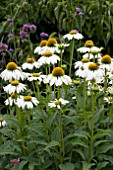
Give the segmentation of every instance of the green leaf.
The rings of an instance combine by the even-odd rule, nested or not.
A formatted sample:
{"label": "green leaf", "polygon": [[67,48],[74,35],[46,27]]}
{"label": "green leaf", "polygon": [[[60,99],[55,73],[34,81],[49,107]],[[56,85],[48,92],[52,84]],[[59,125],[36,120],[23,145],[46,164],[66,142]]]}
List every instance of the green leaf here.
{"label": "green leaf", "polygon": [[58,141],[51,141],[51,142],[47,144],[47,146],[43,149],[46,150],[47,152],[47,150],[52,148],[56,146],[59,146],[60,145]]}
{"label": "green leaf", "polygon": [[29,161],[24,160],[20,162],[18,166],[17,168],[16,166],[16,170],[22,170],[24,167],[28,162]]}
{"label": "green leaf", "polygon": [[49,116],[46,121],[46,124],[49,129],[57,115],[57,112],[55,112],[50,115]]}
{"label": "green leaf", "polygon": [[109,140],[98,140],[100,141],[96,141],[94,144],[95,147],[103,143],[107,143],[111,141]]}
{"label": "green leaf", "polygon": [[87,139],[86,140],[90,137],[88,133],[84,131],[79,131],[81,132],[76,132],[73,134],[68,135],[65,139],[68,139],[76,137],[83,138]]}
{"label": "green leaf", "polygon": [[98,153],[105,153],[112,149],[113,149],[113,144],[107,143],[108,144],[103,144],[103,145],[98,147],[97,152]]}
{"label": "green leaf", "polygon": [[74,164],[68,162],[64,164],[60,164],[59,166],[60,170],[74,170]]}
{"label": "green leaf", "polygon": [[84,170],[85,170],[92,167],[92,166],[96,164],[92,163],[87,163],[86,161],[82,161],[83,168],[81,169]]}
{"label": "green leaf", "polygon": [[75,138],[71,139],[69,139],[68,142],[69,143],[75,146],[81,146],[87,148],[88,148],[88,146],[83,140]]}
{"label": "green leaf", "polygon": [[108,136],[111,137],[111,134],[109,133],[113,133],[113,131],[108,129],[104,130],[105,129],[98,129],[97,133],[94,135],[94,140],[101,139],[101,138],[106,136],[107,138]]}
{"label": "green leaf", "polygon": [[60,142],[61,137],[59,132],[59,128],[57,126],[53,131],[51,135],[51,140]]}
{"label": "green leaf", "polygon": [[103,167],[104,169],[109,162],[105,161],[107,162],[104,162],[98,163],[97,168],[98,170],[102,170]]}

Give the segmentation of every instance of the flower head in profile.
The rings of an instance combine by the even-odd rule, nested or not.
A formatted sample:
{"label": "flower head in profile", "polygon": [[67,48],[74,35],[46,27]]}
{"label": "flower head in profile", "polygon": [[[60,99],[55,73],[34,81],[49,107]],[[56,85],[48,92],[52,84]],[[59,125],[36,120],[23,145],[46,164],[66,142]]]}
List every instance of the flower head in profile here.
{"label": "flower head in profile", "polygon": [[66,75],[65,76],[64,70],[60,67],[55,67],[52,72],[52,73],[47,76],[48,77],[44,79],[44,83],[50,83],[50,87],[51,86],[54,84],[57,86],[61,86],[63,83],[67,85],[69,85],[71,82],[72,81],[70,77]]}
{"label": "flower head in profile", "polygon": [[90,47],[90,48],[94,46],[94,42],[91,40],[86,40],[84,44],[85,47]]}
{"label": "flower head in profile", "polygon": [[14,93],[10,94],[10,97],[7,97],[9,98],[4,101],[5,105],[7,105],[12,106],[16,104],[16,102],[18,95],[17,93]]}
{"label": "flower head in profile", "polygon": [[78,32],[79,31],[75,29],[73,30],[72,30],[67,34],[62,37],[65,39],[72,40],[73,39],[77,39],[78,40],[83,39],[83,35]]}
{"label": "flower head in profile", "polygon": [[2,118],[0,118],[0,128],[2,128],[6,126],[7,126],[7,125],[6,121]]}
{"label": "flower head in profile", "polygon": [[30,74],[27,80],[30,81],[37,81],[42,82],[43,80],[46,76],[47,75],[42,75],[41,71],[40,73],[34,73]]}
{"label": "flower head in profile", "polygon": [[98,61],[100,65],[100,68],[105,69],[108,71],[109,71],[113,70],[113,60],[110,55],[107,54],[105,55],[98,60],[100,61]]}
{"label": "flower head in profile", "polygon": [[60,61],[60,57],[57,55],[49,51],[45,52],[44,53],[40,58],[39,57],[38,63],[40,63],[40,65],[47,64],[56,64],[58,60],[59,61]]}
{"label": "flower head in profile", "polygon": [[70,102],[66,100],[65,100],[61,98],[57,100],[56,98],[55,100],[50,102],[49,104],[48,102],[48,106],[51,108],[56,108],[61,109],[61,106],[64,105],[68,104]]}
{"label": "flower head in profile", "polygon": [[98,63],[91,62],[93,63],[90,63],[86,69],[85,69],[83,73],[83,77],[87,79],[85,80],[93,80],[94,79],[95,80],[101,78],[102,78],[104,73],[103,72],[99,67],[97,64]]}
{"label": "flower head in profile", "polygon": [[45,52],[45,48],[44,48],[47,44],[47,40],[41,40],[40,45],[39,43],[39,47],[38,45],[34,50],[34,54],[38,53],[39,54],[43,54]]}
{"label": "flower head in profile", "polygon": [[22,69],[25,70],[27,69],[32,70],[35,68],[39,68],[40,66],[41,65],[37,62],[36,62],[34,58],[30,57],[28,57],[27,59],[26,57],[26,62],[22,64]]}
{"label": "flower head in profile", "polygon": [[24,96],[20,95],[19,99],[18,97],[17,100],[16,104],[19,108],[26,109],[32,109],[35,105],[36,107],[39,103],[39,102],[35,97],[29,96]]}
{"label": "flower head in profile", "polygon": [[6,80],[5,81],[9,80],[11,82],[13,80],[21,80],[19,79],[24,80],[25,79],[25,75],[20,68],[20,66],[19,68],[15,62],[9,62],[7,65],[5,70],[1,72],[1,75],[0,75],[2,79]]}
{"label": "flower head in profile", "polygon": [[[77,49],[78,52],[83,53],[90,52],[92,46],[93,48],[94,44],[92,40],[87,40],[86,42],[85,40],[84,46]],[[86,59],[86,56],[85,57]]]}
{"label": "flower head in profile", "polygon": [[18,93],[22,92],[26,90],[26,84],[25,86],[22,82],[21,84],[18,80],[14,80],[9,83],[11,84],[6,85],[8,86],[3,87],[5,92],[7,92],[9,94],[14,93]]}
{"label": "flower head in profile", "polygon": [[104,97],[104,101],[108,104],[113,104],[113,96],[106,96],[108,97]]}
{"label": "flower head in profile", "polygon": [[90,59],[88,58],[85,58],[81,59],[81,61],[78,61],[74,63],[74,68],[76,69],[82,67],[82,68],[87,67],[88,63],[89,65]]}

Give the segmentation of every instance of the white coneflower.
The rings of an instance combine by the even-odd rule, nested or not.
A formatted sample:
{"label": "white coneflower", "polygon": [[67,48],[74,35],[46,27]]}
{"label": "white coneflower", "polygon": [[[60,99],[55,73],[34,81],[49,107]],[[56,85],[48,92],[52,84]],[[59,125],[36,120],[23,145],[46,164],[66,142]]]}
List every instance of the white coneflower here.
{"label": "white coneflower", "polygon": [[7,80],[12,81],[13,79],[17,80],[21,80],[19,79],[24,80],[26,78],[25,75],[20,68],[20,66],[19,68],[15,62],[9,62],[6,67],[6,68],[2,73],[1,71],[1,75],[0,75],[2,79],[4,79],[6,82]]}
{"label": "white coneflower", "polygon": [[103,72],[99,67],[97,64],[92,62],[92,63],[89,64],[87,69],[84,70],[83,77],[87,79],[85,80],[90,80],[94,79],[95,80],[99,78],[102,78],[104,73]]}
{"label": "white coneflower", "polygon": [[60,57],[58,55],[51,53],[53,52],[48,51],[46,52],[39,58],[38,63],[40,63],[40,65],[46,64],[50,65],[48,64],[56,64],[58,60],[59,61],[60,61]]}
{"label": "white coneflower", "polygon": [[22,64],[22,68],[23,70],[30,69],[31,70],[35,68],[39,68],[40,66],[41,65],[37,62],[36,62],[34,58],[28,57],[30,58],[27,58],[25,63]]}
{"label": "white coneflower", "polygon": [[41,41],[38,47],[35,48],[34,53],[34,54],[39,53],[37,54],[42,54],[42,53],[44,49],[43,47],[46,46],[47,42],[47,40],[41,40]]}
{"label": "white coneflower", "polygon": [[100,67],[100,68],[105,69],[108,71],[109,71],[113,70],[113,60],[110,56],[110,55],[107,54],[105,55],[100,59],[99,59],[98,63],[99,61]]}
{"label": "white coneflower", "polygon": [[48,106],[51,108],[55,108],[55,107],[59,109],[61,109],[61,105],[65,105],[69,103],[70,102],[61,98],[59,100],[55,99],[55,101],[50,101],[52,102],[48,103]]}
{"label": "white coneflower", "polygon": [[42,81],[46,76],[47,75],[42,75],[41,71],[40,73],[34,73],[30,75],[29,76],[27,80],[30,81],[37,81],[37,80],[41,82],[42,82]]}
{"label": "white coneflower", "polygon": [[78,61],[74,63],[74,67],[75,69],[83,67],[81,68],[83,68],[87,67],[90,61],[89,58],[84,58],[82,59],[80,60],[82,61]]}
{"label": "white coneflower", "polygon": [[109,104],[113,104],[113,96],[107,96],[109,97],[104,97],[104,101]]}
{"label": "white coneflower", "polygon": [[55,67],[52,72],[52,74],[50,74],[47,76],[48,77],[44,79],[44,83],[50,83],[50,87],[51,86],[54,84],[57,86],[61,86],[63,83],[67,85],[69,85],[71,82],[72,81],[70,77],[64,74],[64,70],[60,67]]}
{"label": "white coneflower", "polygon": [[4,87],[3,87],[5,92],[9,93],[9,94],[17,92],[16,93],[24,92],[22,91],[26,90],[26,84],[25,86],[22,82],[21,84],[18,80],[14,80],[12,81],[11,82],[11,83]]}
{"label": "white coneflower", "polygon": [[0,118],[0,128],[7,126],[7,125],[6,121],[2,118]]}
{"label": "white coneflower", "polygon": [[79,33],[75,28],[74,30],[72,30],[67,34],[62,37],[65,39],[71,40],[74,39],[80,40],[78,39],[83,39],[83,35]]}
{"label": "white coneflower", "polygon": [[14,106],[12,105],[16,104],[16,102],[18,95],[17,93],[14,93],[10,94],[10,97],[4,101],[5,105],[7,105]]}
{"label": "white coneflower", "polygon": [[54,37],[50,38],[47,40],[46,46],[43,46],[41,49],[40,53],[39,54],[43,55],[44,53],[49,51],[53,53],[60,53],[60,51],[56,45],[57,44],[59,43],[57,42],[56,38],[52,38]]}
{"label": "white coneflower", "polygon": [[39,103],[39,102],[35,97],[29,96],[22,96],[22,95],[18,98],[17,99],[16,105],[20,108],[24,109],[28,108],[26,109],[32,109],[33,107],[38,105]]}

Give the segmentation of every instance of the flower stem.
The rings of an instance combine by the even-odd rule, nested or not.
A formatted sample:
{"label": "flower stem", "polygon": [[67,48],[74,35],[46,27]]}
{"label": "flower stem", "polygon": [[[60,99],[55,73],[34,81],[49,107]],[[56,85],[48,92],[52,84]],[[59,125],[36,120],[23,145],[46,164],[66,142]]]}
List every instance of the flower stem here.
{"label": "flower stem", "polygon": [[96,99],[96,95],[92,92],[91,100],[92,106],[91,112],[92,110],[91,115],[92,113],[91,122],[91,136],[90,140],[89,153],[89,164],[91,162],[93,155],[93,144],[94,130],[94,117],[95,109]]}
{"label": "flower stem", "polygon": [[64,148],[64,142],[63,133],[62,120],[61,111],[59,111],[59,131],[61,139],[61,151],[60,149],[61,159],[60,157],[61,165],[63,163],[65,151]]}
{"label": "flower stem", "polygon": [[71,76],[72,63],[73,59],[74,47],[74,39],[71,40],[70,53],[70,65],[69,72],[69,76]]}

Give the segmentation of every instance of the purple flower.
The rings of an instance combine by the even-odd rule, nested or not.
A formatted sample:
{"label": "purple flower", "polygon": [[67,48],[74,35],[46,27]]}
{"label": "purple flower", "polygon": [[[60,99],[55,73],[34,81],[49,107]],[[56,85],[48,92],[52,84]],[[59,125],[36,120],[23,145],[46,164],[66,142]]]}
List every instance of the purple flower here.
{"label": "purple flower", "polygon": [[33,24],[32,24],[28,27],[30,27],[30,30],[36,30],[38,28]]}
{"label": "purple flower", "polygon": [[23,30],[21,30],[19,34],[20,35],[20,39],[21,38],[28,36],[28,33]]}
{"label": "purple flower", "polygon": [[7,54],[5,52],[1,52],[1,55],[4,56]]}
{"label": "purple flower", "polygon": [[11,18],[8,18],[7,21],[11,26],[13,22]]}
{"label": "purple flower", "polygon": [[85,14],[83,12],[79,12],[78,16],[79,15],[82,19],[82,16]]}
{"label": "purple flower", "polygon": [[41,32],[40,35],[40,37],[48,37],[48,34],[44,32]]}
{"label": "purple flower", "polygon": [[79,8],[75,8],[76,13],[82,12],[81,11],[81,9]]}
{"label": "purple flower", "polygon": [[22,30],[26,31],[26,30],[30,29],[30,25],[26,24],[24,24],[22,28]]}
{"label": "purple flower", "polygon": [[0,66],[0,71],[2,71],[3,70]]}
{"label": "purple flower", "polygon": [[36,30],[37,29],[35,25],[34,24],[28,25],[30,24],[24,24],[22,28],[22,30],[24,30],[25,31],[30,29],[31,30]]}
{"label": "purple flower", "polygon": [[9,33],[8,36],[10,38],[14,36],[13,33]]}
{"label": "purple flower", "polygon": [[2,58],[1,63],[5,63],[5,59],[4,61]]}
{"label": "purple flower", "polygon": [[9,52],[13,52],[14,51],[11,47],[9,50]]}
{"label": "purple flower", "polygon": [[8,45],[6,44],[1,43],[0,45],[0,49],[4,49],[4,50],[8,49]]}

